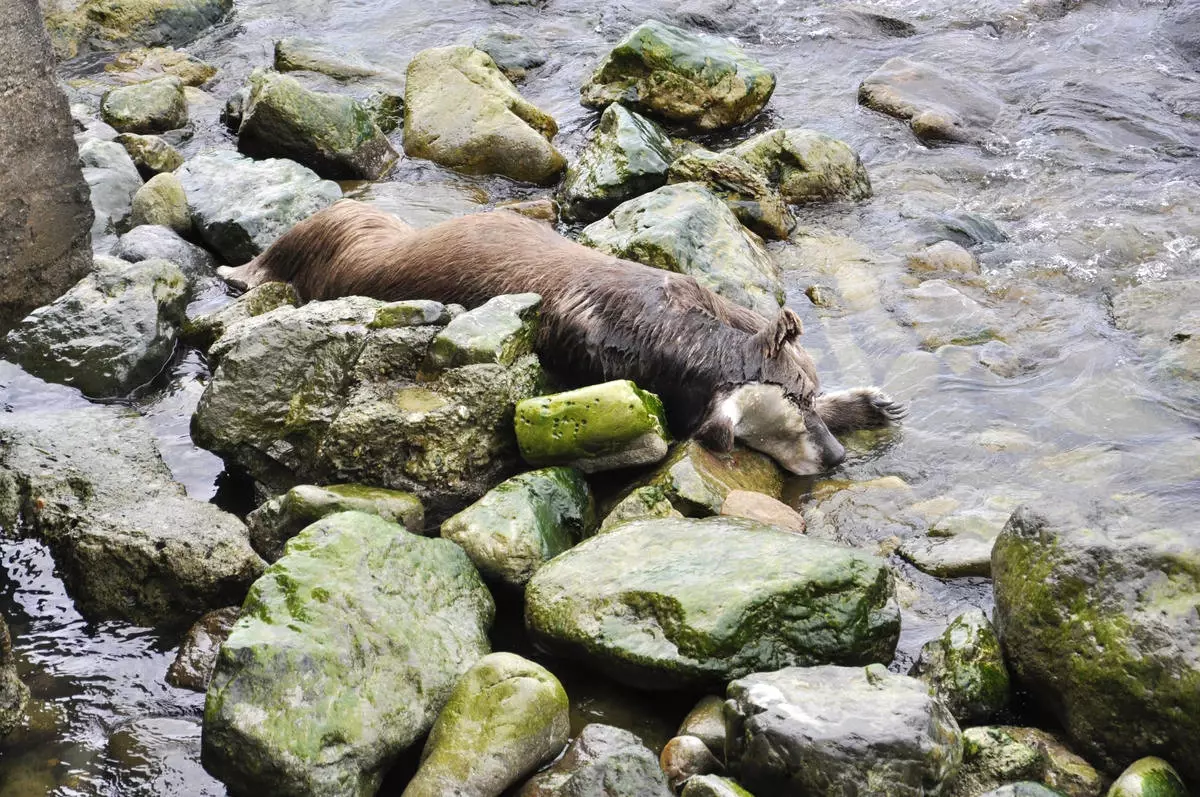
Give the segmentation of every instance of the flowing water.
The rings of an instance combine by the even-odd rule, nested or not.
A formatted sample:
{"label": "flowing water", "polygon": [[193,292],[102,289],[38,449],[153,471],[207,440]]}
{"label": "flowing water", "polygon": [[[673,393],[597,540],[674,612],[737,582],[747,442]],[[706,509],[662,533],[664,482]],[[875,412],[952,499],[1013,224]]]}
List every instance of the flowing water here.
{"label": "flowing water", "polygon": [[[569,158],[582,147],[598,115],[578,105],[578,88],[608,46],[648,16],[731,36],[778,75],[778,88],[767,110],[745,128],[704,141],[716,146],[771,127],[811,127],[845,140],[862,154],[876,195],[864,204],[806,207],[794,241],[770,245],[786,272],[790,304],[805,318],[805,337],[829,389],[878,383],[910,404],[910,417],[899,432],[858,436],[832,484],[798,480],[788,488],[791,501],[807,509],[811,530],[887,552],[942,519],[958,517],[996,525],[1016,503],[1120,496],[1167,525],[1200,507],[1200,423],[1195,402],[1156,387],[1130,336],[1113,328],[1107,296],[1132,283],[1200,274],[1200,76],[1167,42],[1162,2],[884,0],[866,5],[755,0],[617,1],[548,0],[544,8],[490,5],[486,0],[238,0],[234,17],[186,49],[222,69],[206,89],[223,102],[257,66],[270,65],[274,40],[298,35],[400,72],[423,47],[470,43],[492,25],[505,25],[543,43],[550,57],[519,88],[560,123],[557,143]],[[224,794],[198,765],[200,696],[168,687],[162,679],[177,640],[119,623],[87,624],[76,614],[38,543],[8,541],[3,548],[0,599],[12,629],[21,670],[35,695],[31,727],[10,738],[0,756],[0,794]],[[856,105],[858,82],[896,54],[927,62],[989,87],[1005,107],[986,144],[926,147],[902,123]],[[976,302],[967,319],[1008,343],[1005,368],[984,367],[975,348],[951,344],[918,291],[904,255],[943,237],[971,244],[983,272],[953,285]],[[358,189],[417,225],[544,192],[497,179],[460,177],[423,162],[404,160],[383,184]],[[133,401],[152,421],[169,464],[194,497],[206,500],[217,494],[221,461],[191,446],[186,425],[207,373],[201,357],[183,352],[173,372]],[[921,645],[966,606],[990,607],[990,585],[981,578],[935,579],[894,556],[905,621],[895,669],[907,669]],[[633,728],[654,745],[669,736],[692,697],[655,703],[568,668],[558,668],[575,702],[575,722],[600,719]],[[0,403],[7,410],[83,401],[74,391],[45,384],[0,363]],[[185,155],[234,142],[217,123],[218,102],[193,106],[194,136],[182,146]],[[63,66],[66,76],[87,79],[103,66],[93,59]],[[804,295],[811,285],[823,285],[837,305],[817,308]],[[522,649],[519,631],[498,634],[502,644]],[[402,778],[392,778],[383,791],[402,789]]]}

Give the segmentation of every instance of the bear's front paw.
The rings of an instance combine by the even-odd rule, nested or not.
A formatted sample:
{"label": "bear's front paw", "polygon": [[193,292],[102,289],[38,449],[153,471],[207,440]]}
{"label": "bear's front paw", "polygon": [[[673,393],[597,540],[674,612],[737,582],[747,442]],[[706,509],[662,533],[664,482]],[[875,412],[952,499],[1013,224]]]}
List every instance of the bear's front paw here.
{"label": "bear's front paw", "polygon": [[816,410],[831,431],[835,433],[852,431],[857,429],[881,427],[895,425],[908,414],[906,406],[896,401],[880,389],[873,387],[865,387],[821,395],[816,400]]}

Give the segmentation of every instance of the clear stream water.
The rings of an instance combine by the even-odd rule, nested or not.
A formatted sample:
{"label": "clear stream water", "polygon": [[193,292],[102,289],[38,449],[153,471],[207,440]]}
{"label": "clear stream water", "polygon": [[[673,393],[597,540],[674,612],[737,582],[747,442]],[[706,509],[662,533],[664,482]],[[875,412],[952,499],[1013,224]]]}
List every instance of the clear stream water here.
{"label": "clear stream water", "polygon": [[[593,2],[549,0],[544,8],[493,6],[484,0],[238,0],[233,18],[186,49],[222,70],[207,87],[215,102],[192,107],[194,133],[183,152],[234,145],[217,121],[218,108],[256,66],[270,65],[274,40],[299,35],[401,72],[414,52],[427,47],[470,42],[494,24],[506,25],[542,42],[550,59],[519,86],[524,95],[559,120],[558,146],[570,157],[582,147],[598,115],[578,105],[578,88],[608,46],[645,17],[730,35],[778,74],[778,88],[766,111],[745,128],[705,140],[716,146],[771,127],[808,126],[844,139],[862,154],[876,193],[869,202],[801,209],[801,228],[790,242],[770,245],[786,271],[790,303],[806,321],[805,343],[817,358],[827,388],[880,383],[910,404],[911,416],[899,432],[851,440],[851,458],[830,478],[859,485],[836,494],[805,479],[789,485],[788,498],[806,511],[812,530],[887,552],[949,511],[997,524],[1017,501],[1128,495],[1167,524],[1200,507],[1200,423],[1195,404],[1156,388],[1130,337],[1111,324],[1106,297],[1131,283],[1200,274],[1200,75],[1174,52],[1164,35],[1163,2],[885,0],[860,5],[742,0]],[[200,696],[162,683],[178,639],[120,623],[88,624],[75,612],[39,543],[6,541],[0,559],[0,604],[12,627],[20,669],[34,692],[31,727],[7,740],[0,756],[0,795],[224,795],[198,765]],[[857,106],[856,87],[875,68],[896,54],[931,63],[992,88],[1006,103],[989,144],[927,148],[902,123]],[[919,304],[904,292],[920,284],[905,266],[905,255],[956,230],[972,234],[983,273],[954,285],[981,304],[1018,365],[1001,377],[981,365],[973,349],[932,347]],[[547,192],[496,179],[460,177],[425,162],[404,160],[385,182],[362,190],[416,225]],[[223,483],[220,460],[191,446],[186,425],[207,373],[197,354],[183,352],[173,371],[133,401],[152,421],[169,465],[195,498],[211,500]],[[904,613],[903,636],[894,669],[906,669],[923,642],[941,631],[948,617],[972,605],[990,609],[991,589],[984,578],[934,579],[894,556]],[[669,737],[694,695],[649,700],[574,668],[554,666],[573,697],[576,726],[598,719],[632,728],[654,746]],[[83,402],[74,390],[48,385],[0,363],[0,401],[6,410]],[[523,650],[515,607],[504,607],[498,643]],[[63,66],[65,76],[86,81],[104,66],[95,58]],[[804,291],[818,283],[838,296],[836,309],[814,307]],[[865,10],[906,21],[913,31],[876,21]],[[388,780],[382,793],[400,793],[403,776]]]}

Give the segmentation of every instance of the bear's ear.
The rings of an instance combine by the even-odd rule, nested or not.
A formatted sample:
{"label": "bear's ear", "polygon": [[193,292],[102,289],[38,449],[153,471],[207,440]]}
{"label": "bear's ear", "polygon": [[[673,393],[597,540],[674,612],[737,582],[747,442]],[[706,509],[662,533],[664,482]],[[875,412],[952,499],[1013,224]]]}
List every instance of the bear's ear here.
{"label": "bear's ear", "polygon": [[711,414],[692,436],[706,448],[717,453],[727,453],[733,449],[735,437],[734,424],[732,417],[722,411],[718,410]]}
{"label": "bear's ear", "polygon": [[792,342],[802,334],[803,329],[801,320],[793,311],[786,307],[781,309],[777,317],[758,333],[754,337],[765,357],[772,358],[778,355],[788,343]]}

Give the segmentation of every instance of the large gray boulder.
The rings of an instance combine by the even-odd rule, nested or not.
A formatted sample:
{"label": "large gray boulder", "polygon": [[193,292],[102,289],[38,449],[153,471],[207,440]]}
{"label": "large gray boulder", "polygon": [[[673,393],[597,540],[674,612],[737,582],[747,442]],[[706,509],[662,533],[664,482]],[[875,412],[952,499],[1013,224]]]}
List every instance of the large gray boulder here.
{"label": "large gray boulder", "polygon": [[404,118],[404,148],[409,157],[424,158],[467,174],[498,174],[522,181],[540,184],[553,183],[566,165],[564,157],[549,143],[557,131],[556,120],[524,99],[487,54],[466,46],[432,48],[415,54],[407,69]]}
{"label": "large gray boulder", "polygon": [[724,202],[699,183],[680,183],[666,186],[621,204],[607,216],[583,229],[580,242],[616,256],[641,262],[647,265],[694,276],[701,284],[728,299],[773,319],[783,301],[783,290],[779,268],[768,255],[761,240],[744,228]]}
{"label": "large gray boulder", "polygon": [[29,372],[45,380],[71,385],[92,397],[121,396],[154,377],[172,357],[188,294],[188,281],[177,265],[160,259],[132,263],[104,255],[95,259],[95,270],[58,299],[30,314],[8,334],[4,342],[8,355]]}
{"label": "large gray boulder", "polygon": [[858,551],[742,519],[721,517],[702,520],[672,519],[631,521],[587,540],[550,561],[536,572],[526,587],[526,625],[536,645],[549,652],[580,659],[618,679],[643,688],[676,688],[720,684],[748,673],[801,664],[890,662],[898,639],[899,615],[891,573],[881,560]]}
{"label": "large gray boulder", "polygon": [[67,100],[56,84],[55,63],[37,2],[20,2],[8,6],[0,22],[0,129],[0,192],[6,199],[0,212],[0,335],[30,311],[53,300],[86,274],[91,264],[89,234],[93,216],[87,185],[82,175]]}
{"label": "large gray boulder", "polygon": [[290,160],[274,159],[256,161],[231,151],[205,151],[188,161],[176,173],[185,190],[196,234],[230,265],[241,265],[265,250],[272,242],[297,223],[342,197],[338,184],[319,178],[313,171]]}
{"label": "large gray boulder", "polygon": [[748,790],[761,797],[801,794],[828,797],[851,794],[861,797],[938,797],[959,769],[963,747],[959,727],[947,709],[929,693],[924,683],[910,677],[891,673],[880,663],[866,667],[791,667],[773,672],[757,673],[730,683],[726,694],[727,764]]}
{"label": "large gray boulder", "polygon": [[82,615],[91,619],[118,618],[145,625],[191,619],[212,608],[240,602],[251,582],[261,573],[265,563],[251,550],[243,523],[210,503],[188,499],[182,486],[173,480],[158,452],[152,433],[138,416],[108,407],[0,413],[0,525],[47,541],[67,588]]}
{"label": "large gray boulder", "polygon": [[563,756],[549,768],[530,779],[517,793],[517,797],[570,797],[588,795],[655,797],[671,797],[672,793],[656,756],[628,731],[610,726],[593,723],[584,727]]}
{"label": "large gray boulder", "polygon": [[92,242],[98,251],[106,251],[109,247],[108,243],[129,226],[134,197],[143,184],[141,176],[125,148],[117,142],[94,139],[87,139],[79,146],[79,162],[82,166],[82,172],[89,189],[93,213],[91,232]]}
{"label": "large gray boulder", "polygon": [[391,760],[427,732],[463,674],[489,650],[487,634],[494,616],[494,602],[465,554],[450,542],[411,534],[398,525],[364,513],[350,512],[330,516],[310,526],[290,541],[283,556],[250,588],[241,617],[221,649],[206,699],[202,756],[203,765],[237,792],[266,795],[373,794]]}
{"label": "large gray boulder", "polygon": [[1086,511],[1069,506],[1040,506],[1016,509],[996,543],[992,557],[997,629],[1013,676],[1059,718],[1078,750],[1113,775],[1129,760],[1153,753],[1175,763],[1187,780],[1200,783],[1200,764],[1189,751],[1200,733],[1200,647],[1197,643],[1196,614],[1200,597],[1200,528],[1194,519],[1166,527],[1121,505],[1089,507]]}

